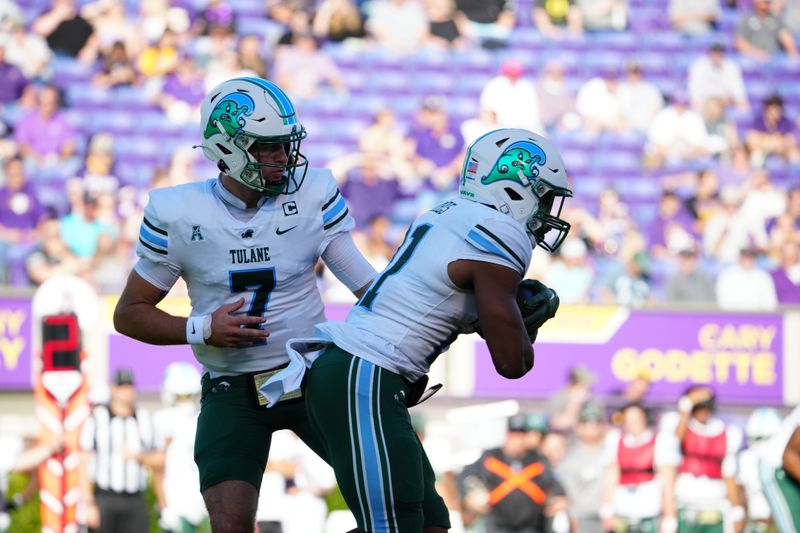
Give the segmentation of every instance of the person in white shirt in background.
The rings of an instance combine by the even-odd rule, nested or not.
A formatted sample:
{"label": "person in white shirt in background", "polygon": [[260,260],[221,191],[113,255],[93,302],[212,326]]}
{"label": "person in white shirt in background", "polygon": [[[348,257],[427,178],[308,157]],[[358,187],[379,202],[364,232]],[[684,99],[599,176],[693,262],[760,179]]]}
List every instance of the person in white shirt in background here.
{"label": "person in white shirt in background", "polygon": [[709,218],[703,229],[703,252],[708,257],[725,264],[731,264],[737,262],[741,248],[755,245],[761,248],[766,248],[768,244],[768,237],[763,224],[754,224],[751,219],[744,217],[741,210],[743,198],[742,190],[733,185],[727,185],[721,189],[719,197],[722,208]]}
{"label": "person in white shirt in background", "polygon": [[576,100],[576,109],[583,121],[583,127],[591,132],[599,133],[605,131],[614,132],[620,132],[629,130],[622,102],[620,98],[619,85],[616,72],[611,69],[607,69],[602,72],[601,76],[592,78],[583,84],[578,92]]}
{"label": "person in white shirt in background", "polygon": [[719,273],[716,284],[717,303],[722,310],[768,311],[775,310],[778,305],[777,296],[774,281],[767,271],[761,268],[757,264],[758,251],[751,247],[745,247],[740,252],[738,263],[725,268]]}
{"label": "person in white shirt in background", "polygon": [[494,111],[498,126],[508,128],[520,128],[539,133],[544,133],[544,127],[541,121],[537,95],[535,85],[532,81],[524,77],[525,73],[523,64],[515,60],[510,59],[503,62],[500,67],[500,74],[488,81],[481,93],[480,100],[480,107],[485,110]]}
{"label": "person in white shirt in background", "polygon": [[264,476],[258,502],[257,519],[259,533],[308,533],[324,531],[328,511],[324,496],[335,487],[335,479],[333,470],[290,431],[279,431],[273,435],[270,457]]}
{"label": "person in white shirt in background", "polygon": [[648,131],[648,143],[647,152],[653,163],[659,165],[665,162],[683,162],[704,157],[709,154],[707,129],[701,115],[688,107],[688,96],[681,91],[672,96],[670,105],[666,106],[655,115]]}
{"label": "person in white shirt in background", "polygon": [[702,111],[705,101],[711,98],[720,99],[726,108],[734,106],[741,111],[749,111],[749,104],[741,69],[734,61],[725,56],[725,46],[720,43],[714,43],[710,48],[708,54],[699,57],[690,64],[688,72],[688,89],[691,105],[696,111]]}
{"label": "person in white shirt in background", "polygon": [[168,406],[154,413],[153,420],[157,442],[163,446],[163,470],[157,475],[154,468],[154,485],[161,509],[160,525],[164,531],[183,532],[196,531],[198,526],[208,516],[200,491],[198,470],[193,458],[194,444],[199,407],[200,383],[201,377],[199,371],[189,362],[174,362],[167,366],[162,389],[162,401]]}
{"label": "person in white shirt in background", "polygon": [[640,403],[631,403],[622,408],[623,423],[621,428],[612,430],[605,443],[609,446],[608,456],[612,458],[607,473],[607,480],[600,512],[604,530],[617,533],[625,533],[629,531],[654,532],[659,530],[659,520],[662,513],[665,467],[676,465],[674,439],[671,435],[657,432],[652,428],[646,408]]}
{"label": "person in white shirt in background", "polygon": [[631,127],[637,131],[646,133],[655,116],[664,106],[664,99],[658,88],[653,84],[643,79],[641,65],[633,61],[627,64],[624,78],[619,82],[618,97],[626,120]]}
{"label": "person in white shirt in background", "polygon": [[762,486],[761,475],[762,463],[777,465],[775,457],[770,457],[773,448],[770,439],[777,433],[781,426],[781,417],[776,409],[769,407],[757,407],[747,420],[745,431],[748,441],[748,448],[739,453],[739,464],[738,481],[745,491],[747,513],[748,529],[754,533],[767,531],[771,524],[771,512]]}
{"label": "person in white shirt in background", "polygon": [[[669,413],[662,418],[661,431],[674,431],[674,447],[681,457],[677,472],[669,477],[675,480],[670,494],[671,502],[665,500],[664,523],[669,524],[669,530],[674,531],[676,521],[678,533],[738,533],[743,527],[745,512],[739,500],[739,491],[736,485],[737,455],[742,443],[742,430],[736,426],[726,423],[714,416],[716,402],[713,390],[706,386],[692,386],[678,401],[678,413]],[[673,515],[670,511],[674,504],[677,513]]]}

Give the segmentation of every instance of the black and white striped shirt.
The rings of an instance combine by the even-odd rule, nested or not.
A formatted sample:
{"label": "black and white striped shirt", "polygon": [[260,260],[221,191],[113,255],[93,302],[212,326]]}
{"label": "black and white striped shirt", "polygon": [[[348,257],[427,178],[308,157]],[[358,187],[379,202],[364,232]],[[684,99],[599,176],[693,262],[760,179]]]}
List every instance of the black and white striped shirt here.
{"label": "black and white striped shirt", "polygon": [[126,460],[123,456],[126,451],[131,455],[149,451],[154,448],[154,438],[151,417],[147,410],[138,407],[133,416],[114,416],[106,405],[94,407],[91,415],[86,421],[81,431],[80,443],[83,450],[93,452],[89,467],[91,477],[94,481],[97,489],[106,490],[121,493],[135,493],[145,490],[147,483],[147,469],[136,460]]}

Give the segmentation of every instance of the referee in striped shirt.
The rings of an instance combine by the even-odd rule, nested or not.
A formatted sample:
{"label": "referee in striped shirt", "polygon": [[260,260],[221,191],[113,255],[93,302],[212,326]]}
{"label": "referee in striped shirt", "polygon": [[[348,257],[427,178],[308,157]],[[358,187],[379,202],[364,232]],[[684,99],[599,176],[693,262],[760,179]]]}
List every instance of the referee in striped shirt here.
{"label": "referee in striped shirt", "polygon": [[136,407],[136,393],[132,371],[122,368],[114,376],[108,405],[95,405],[81,432],[80,442],[83,453],[83,476],[82,491],[87,510],[86,521],[90,531],[101,533],[147,533],[149,529],[149,509],[144,496],[147,483],[147,471],[145,464],[155,458],[153,429],[149,413],[145,409]]}

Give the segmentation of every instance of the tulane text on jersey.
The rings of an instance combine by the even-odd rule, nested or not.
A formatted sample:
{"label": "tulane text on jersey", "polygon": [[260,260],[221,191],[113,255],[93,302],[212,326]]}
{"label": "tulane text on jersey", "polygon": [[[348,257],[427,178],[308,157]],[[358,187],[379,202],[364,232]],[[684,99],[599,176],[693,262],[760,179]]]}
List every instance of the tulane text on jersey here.
{"label": "tulane text on jersey", "polygon": [[244,264],[265,262],[270,260],[269,251],[269,247],[258,247],[256,248],[234,249],[230,249],[229,252],[231,256],[231,264]]}

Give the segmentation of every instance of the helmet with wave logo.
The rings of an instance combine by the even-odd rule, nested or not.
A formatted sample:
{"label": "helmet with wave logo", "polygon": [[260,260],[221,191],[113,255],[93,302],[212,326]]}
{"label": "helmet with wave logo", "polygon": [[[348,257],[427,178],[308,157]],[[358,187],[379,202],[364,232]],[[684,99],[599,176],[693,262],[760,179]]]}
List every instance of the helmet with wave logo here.
{"label": "helmet with wave logo", "polygon": [[[268,197],[296,192],[302,183],[309,163],[299,150],[301,141],[307,136],[304,127],[298,122],[293,104],[278,86],[266,80],[252,77],[242,77],[226,81],[211,90],[201,104],[202,147],[205,157],[216,163],[220,171]],[[285,155],[277,158],[273,161],[265,161],[264,153],[274,153],[275,145],[280,145]]]}
{"label": "helmet with wave logo", "polygon": [[462,170],[459,191],[460,197],[491,206],[512,217],[524,226],[531,239],[533,246],[539,245],[551,252],[555,251],[565,239],[571,225],[560,218],[565,198],[573,196],[568,184],[566,170],[560,155],[552,143],[539,135],[523,129],[499,129],[486,134],[476,140],[468,148]]}

